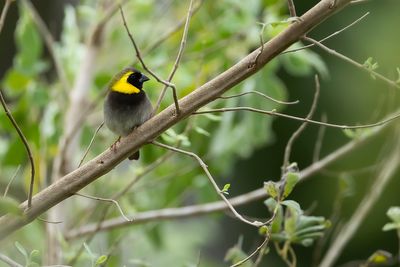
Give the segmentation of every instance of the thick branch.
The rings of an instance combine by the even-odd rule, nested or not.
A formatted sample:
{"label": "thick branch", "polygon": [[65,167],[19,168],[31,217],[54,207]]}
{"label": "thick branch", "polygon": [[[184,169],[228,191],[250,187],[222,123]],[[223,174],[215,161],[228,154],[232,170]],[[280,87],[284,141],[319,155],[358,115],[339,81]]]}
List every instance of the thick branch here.
{"label": "thick branch", "polygon": [[[335,12],[349,3],[351,0],[338,0],[335,6],[331,8],[331,0],[323,0],[303,15],[299,21],[292,24],[285,30],[265,44],[263,52],[259,54],[260,48],[251,53],[236,64],[179,101],[181,112],[177,117],[175,113],[175,106],[171,105],[156,116],[150,119],[121,141],[115,151],[107,150],[81,167],[63,177],[33,197],[32,208],[26,211],[24,217],[17,217],[10,215],[6,215],[0,218],[0,238],[6,237],[58,203],[69,197],[87,185],[111,170],[119,163],[145,144],[159,136],[164,131],[185,118],[203,106],[212,101],[234,86],[260,70],[266,64],[295,42],[299,40],[302,36]],[[249,67],[259,53],[257,65]],[[21,208],[26,209],[26,203],[22,203]]]}

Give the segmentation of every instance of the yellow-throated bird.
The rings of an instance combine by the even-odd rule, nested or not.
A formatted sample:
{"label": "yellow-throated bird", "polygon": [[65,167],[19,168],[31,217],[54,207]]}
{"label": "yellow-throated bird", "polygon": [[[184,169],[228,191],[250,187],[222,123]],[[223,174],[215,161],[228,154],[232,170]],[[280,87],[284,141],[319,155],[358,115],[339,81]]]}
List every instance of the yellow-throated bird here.
{"label": "yellow-throated bird", "polygon": [[[142,124],[151,117],[152,111],[153,111],[151,103],[143,89],[143,83],[150,79],[134,68],[126,68],[114,76],[109,85],[109,90],[104,103],[104,120],[107,127],[113,132],[121,136],[119,137],[128,135],[134,128]],[[139,159],[139,151],[129,157],[130,160],[135,160]]]}

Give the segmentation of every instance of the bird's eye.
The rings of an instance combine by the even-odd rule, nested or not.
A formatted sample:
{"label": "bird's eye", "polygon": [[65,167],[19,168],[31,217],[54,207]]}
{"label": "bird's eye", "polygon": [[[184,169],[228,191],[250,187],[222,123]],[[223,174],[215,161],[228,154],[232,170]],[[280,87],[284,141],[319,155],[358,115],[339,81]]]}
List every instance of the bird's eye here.
{"label": "bird's eye", "polygon": [[141,76],[141,74],[137,72],[133,72],[135,73],[130,74],[128,80],[133,80],[131,81],[135,80],[139,80]]}

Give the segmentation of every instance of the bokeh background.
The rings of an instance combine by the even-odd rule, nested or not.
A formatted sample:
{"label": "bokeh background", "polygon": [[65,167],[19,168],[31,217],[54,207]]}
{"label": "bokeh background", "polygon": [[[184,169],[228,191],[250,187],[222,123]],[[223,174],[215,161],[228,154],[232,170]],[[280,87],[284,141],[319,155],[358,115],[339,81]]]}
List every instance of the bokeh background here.
{"label": "bokeh background", "polygon": [[[400,102],[397,90],[317,48],[306,51],[280,56],[260,72],[235,88],[231,92],[258,90],[279,99],[300,100],[300,105],[282,106],[249,96],[238,99],[216,101],[215,106],[252,106],[269,110],[275,108],[285,113],[306,116],[314,93],[314,74],[319,73],[321,80],[321,94],[315,118],[319,120],[325,114],[329,122],[351,125],[375,122],[397,109]],[[22,2],[16,1],[11,7],[3,30],[0,35],[0,75],[1,87],[12,111],[34,149],[35,161],[39,167],[37,190],[50,182],[52,165],[59,148],[59,140],[63,130],[63,113],[67,105],[58,79],[49,53]],[[284,150],[287,141],[300,124],[291,120],[246,113],[228,113],[214,117],[199,116],[192,119],[193,128],[188,134],[180,135],[186,125],[182,123],[163,135],[161,140],[171,144],[182,139],[184,148],[198,153],[205,159],[220,186],[230,182],[229,197],[236,196],[262,187],[264,180],[279,180]],[[148,223],[97,234],[87,245],[93,254],[104,255],[119,240],[108,262],[109,266],[195,266],[200,251],[200,266],[227,266],[223,256],[241,239],[243,251],[247,253],[255,249],[262,240],[257,231],[225,213],[187,219]],[[174,81],[181,97],[224,70],[258,46],[260,26],[257,22],[284,21],[288,16],[285,0],[252,0],[245,3],[233,0],[205,1],[192,19],[186,50]],[[396,68],[400,66],[399,46],[400,2],[395,0],[375,0],[353,5],[328,19],[308,35],[318,40],[349,24],[367,12],[368,16],[359,23],[326,42],[328,46],[362,63],[369,57],[380,64],[377,71],[394,80],[398,78]],[[352,215],[373,181],[390,143],[391,135],[385,132],[295,188],[291,196],[310,214],[330,218],[341,181],[350,181],[349,194],[341,200],[340,222],[344,222]],[[125,212],[131,214],[142,211],[195,204],[218,200],[202,171],[198,169],[192,160],[177,154],[144,178],[119,201]],[[33,3],[57,42],[57,50],[71,84],[76,76],[91,26],[101,17],[103,8],[113,1],[39,1]],[[390,220],[385,215],[389,207],[400,205],[398,172],[339,258],[337,265],[356,260],[365,260],[379,248],[397,254],[399,241],[394,231],[382,232],[382,226]],[[144,51],[186,15],[188,1],[138,1],[129,1],[124,7],[129,26]],[[94,101],[110,78],[119,70],[135,61],[134,51],[123,27],[120,16],[117,12],[110,20],[104,32],[97,58],[93,61],[94,76],[87,101]],[[22,167],[11,187],[9,196],[19,201],[25,200],[29,178],[29,165],[24,149],[2,111],[0,117],[0,187],[2,192],[18,165]],[[110,197],[145,167],[166,152],[148,145],[142,151],[142,160],[136,163],[125,162],[83,190],[87,193],[101,197]],[[28,251],[39,250],[33,259],[41,265],[47,250],[45,222],[36,221],[0,243],[0,251],[21,263],[24,257],[14,245],[16,241]],[[65,212],[69,225],[74,227],[98,220],[103,203],[76,197],[66,200]],[[182,29],[143,58],[160,76],[166,77],[172,67],[182,33]],[[302,169],[311,164],[319,127],[310,125],[295,143],[291,159]],[[79,150],[73,161],[78,163],[102,117],[100,103],[84,123]],[[327,155],[351,139],[341,129],[326,129],[320,156]],[[116,137],[103,127],[88,157],[92,157],[104,150]],[[61,240],[65,265],[75,255],[85,239]],[[240,208],[241,213],[257,218],[265,218],[270,215],[260,200]],[[295,246],[299,266],[312,266],[314,247]],[[153,80],[147,84],[146,91],[154,103],[162,86]],[[285,266],[272,249],[263,261],[270,266]],[[287,26],[283,24],[275,27],[266,26],[263,37],[266,41]],[[298,14],[302,14],[319,1],[295,1]],[[74,266],[90,266],[91,256],[87,248]],[[173,102],[168,93],[163,108]],[[99,210],[88,218],[84,216],[91,209]],[[108,218],[120,216],[115,209]]]}

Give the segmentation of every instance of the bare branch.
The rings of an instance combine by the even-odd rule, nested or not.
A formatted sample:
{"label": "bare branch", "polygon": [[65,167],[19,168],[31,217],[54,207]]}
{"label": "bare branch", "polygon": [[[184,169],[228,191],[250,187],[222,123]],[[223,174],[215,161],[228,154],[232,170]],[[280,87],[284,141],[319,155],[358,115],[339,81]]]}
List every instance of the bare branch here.
{"label": "bare branch", "polygon": [[[290,162],[291,149],[295,141],[301,134],[304,131],[308,124],[308,122],[304,121],[300,126],[292,135],[286,145],[285,150],[282,168],[281,167],[282,173],[282,177],[286,172]],[[312,104],[309,112],[306,118],[307,120],[311,119],[316,109],[318,100],[319,99],[320,89],[320,84],[319,80],[318,75],[315,75],[315,92]]]}
{"label": "bare branch", "polygon": [[394,115],[390,117],[375,123],[370,124],[358,125],[350,126],[352,125],[342,125],[322,122],[290,115],[282,113],[277,112],[273,110],[269,111],[248,107],[231,107],[233,108],[228,108],[210,109],[202,111],[198,111],[191,113],[194,115],[213,113],[229,112],[246,111],[281,117],[299,121],[306,122],[318,125],[335,128],[344,129],[357,129],[370,128],[380,126],[390,122],[399,118],[400,117],[400,113]]}
{"label": "bare branch", "polygon": [[[195,0],[191,0],[189,6],[186,18],[186,20],[183,33],[179,50],[173,67],[171,73],[170,73],[168,78],[168,82],[172,82],[171,81],[174,76],[177,70],[186,45],[186,43],[191,17],[193,13],[193,1]],[[153,115],[156,113],[160,106],[165,94],[168,87],[169,86],[165,86],[160,94],[154,109],[153,111]],[[177,99],[176,90],[171,87],[173,90],[173,95],[175,103],[178,103]],[[179,116],[179,106],[178,104],[176,105],[177,113]]]}
{"label": "bare branch", "polygon": [[8,183],[4,192],[3,198],[4,197],[6,197],[10,187],[13,181],[17,175],[20,169],[21,165],[18,165],[17,169],[16,170]]}
{"label": "bare branch", "polygon": [[25,136],[15,120],[12,115],[6,103],[1,90],[0,91],[0,101],[8,118],[17,132],[25,148],[28,155],[31,166],[31,170],[30,185],[28,196],[28,209],[31,208],[32,204],[32,198],[33,190],[35,175],[35,167],[32,152]]}
{"label": "bare branch", "polygon": [[187,155],[195,159],[199,164],[206,174],[206,175],[216,191],[229,208],[236,218],[245,223],[256,227],[259,227],[263,225],[261,222],[255,221],[252,222],[246,219],[240,214],[239,214],[229,201],[225,196],[223,191],[221,190],[217,184],[209,171],[207,166],[197,154],[173,147],[154,141],[153,140],[152,144],[176,152]]}
{"label": "bare branch", "polygon": [[319,47],[328,53],[353,65],[367,72],[374,77],[375,77],[383,81],[389,85],[398,89],[400,89],[400,84],[395,81],[391,80],[384,76],[367,67],[340,53],[332,49],[313,39],[308,37],[303,37],[304,40],[310,42],[315,45]]}
{"label": "bare branch", "polygon": [[[178,102],[182,112],[179,116],[175,116],[175,106],[171,105],[136,129],[129,136],[122,138],[119,147],[114,151],[108,149],[96,157],[60,179],[34,196],[32,200],[32,208],[25,211],[23,218],[7,215],[0,217],[0,239],[4,238],[33,220],[39,215],[72,195],[87,185],[111,170],[119,163],[141,147],[157,137],[168,128],[184,119],[201,107],[214,100],[231,88],[258,71],[265,65],[314,27],[331,15],[346,6],[351,0],[337,0],[337,4],[331,8],[331,0],[322,0],[304,14],[301,20],[292,24],[264,45],[263,53],[259,56],[258,63],[254,68],[248,68],[249,63],[254,61],[259,50],[254,51],[225,71],[187,95]],[[21,209],[25,209],[28,203],[21,203]]]}
{"label": "bare branch", "polygon": [[164,84],[165,86],[169,87],[173,90],[173,94],[174,102],[177,114],[181,113],[180,112],[179,109],[179,105],[175,85],[158,77],[152,70],[148,68],[146,64],[144,62],[140,52],[139,48],[136,43],[128,27],[124,14],[122,7],[120,7],[120,12],[123,22],[123,24],[132,43],[136,52],[136,56],[137,58],[140,62],[143,68],[144,69],[160,83]]}
{"label": "bare branch", "polygon": [[223,99],[227,99],[239,97],[250,94],[255,94],[262,97],[277,103],[280,104],[288,105],[295,104],[299,103],[299,100],[297,100],[289,102],[278,100],[275,99],[267,95],[257,91],[247,91],[249,92],[244,92],[242,93],[229,96],[221,96],[218,98]]}

